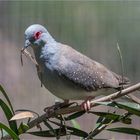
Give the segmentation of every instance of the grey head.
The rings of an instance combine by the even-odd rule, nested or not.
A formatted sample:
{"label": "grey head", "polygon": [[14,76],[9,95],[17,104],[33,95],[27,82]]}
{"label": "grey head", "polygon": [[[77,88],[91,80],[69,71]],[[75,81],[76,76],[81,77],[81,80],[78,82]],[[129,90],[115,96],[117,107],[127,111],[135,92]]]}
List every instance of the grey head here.
{"label": "grey head", "polygon": [[47,30],[46,28],[39,24],[32,24],[34,25],[30,25],[25,31],[25,43],[24,48],[27,48],[28,46],[35,47],[39,47],[37,46],[41,47],[45,45],[44,44],[54,41],[54,40]]}

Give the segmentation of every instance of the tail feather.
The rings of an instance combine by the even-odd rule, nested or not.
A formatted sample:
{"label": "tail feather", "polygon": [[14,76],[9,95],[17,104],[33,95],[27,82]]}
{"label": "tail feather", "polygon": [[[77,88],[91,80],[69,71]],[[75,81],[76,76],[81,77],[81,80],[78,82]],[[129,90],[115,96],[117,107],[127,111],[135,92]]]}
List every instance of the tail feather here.
{"label": "tail feather", "polygon": [[124,76],[119,75],[115,73],[114,74],[117,79],[118,79],[119,83],[120,86],[124,87],[128,87],[129,86],[131,82],[130,82],[129,78],[128,78]]}

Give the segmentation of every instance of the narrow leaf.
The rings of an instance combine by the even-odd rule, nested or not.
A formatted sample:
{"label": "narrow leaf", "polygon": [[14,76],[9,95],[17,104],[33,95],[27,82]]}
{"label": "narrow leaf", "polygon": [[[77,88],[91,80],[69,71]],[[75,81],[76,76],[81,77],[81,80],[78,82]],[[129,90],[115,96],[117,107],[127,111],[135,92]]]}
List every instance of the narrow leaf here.
{"label": "narrow leaf", "polygon": [[126,110],[130,113],[134,114],[138,116],[140,116],[140,109],[135,108],[135,107],[130,104],[125,105],[124,103],[117,103],[117,106],[122,109]]}
{"label": "narrow leaf", "polygon": [[73,114],[68,116],[68,117],[65,118],[66,122],[67,120],[71,120],[79,117],[86,113],[85,111],[82,111],[74,113]]}
{"label": "narrow leaf", "polygon": [[6,117],[10,127],[16,134],[18,134],[17,125],[15,121],[10,122],[9,120],[12,118],[13,114],[10,109],[4,101],[0,99],[0,105]]}
{"label": "narrow leaf", "polygon": [[105,130],[112,131],[122,133],[134,135],[140,135],[140,130],[138,129],[133,128],[121,127],[116,127],[118,128],[113,128],[107,129]]}
{"label": "narrow leaf", "polygon": [[53,129],[53,127],[45,120],[44,119],[44,124],[48,127],[51,132],[52,130],[53,136],[54,134],[56,138],[57,136],[57,135],[55,131],[55,129]]}
{"label": "narrow leaf", "polygon": [[10,120],[10,121],[15,120],[23,119],[28,118],[33,118],[34,117],[33,113],[28,111],[23,111],[25,112],[21,112],[19,113],[14,115]]}
{"label": "narrow leaf", "polygon": [[[45,131],[40,131],[28,132],[26,133],[31,134],[36,136],[47,137],[56,137],[54,133],[53,134],[51,130],[47,130]],[[66,135],[66,131],[61,129],[61,132],[60,129],[55,129],[53,130],[57,133],[55,134],[59,134],[59,136],[65,136]]]}
{"label": "narrow leaf", "polygon": [[104,117],[101,116],[97,119],[96,123],[97,127],[100,123],[101,122],[102,122],[104,118]]}
{"label": "narrow leaf", "polygon": [[98,102],[95,104],[102,105],[113,107],[117,107],[118,109],[117,104],[114,100],[113,102]]}
{"label": "narrow leaf", "polygon": [[72,125],[73,123],[74,128],[76,128],[80,130],[81,129],[80,126],[77,121],[73,119],[72,121],[71,119]]}
{"label": "narrow leaf", "polygon": [[63,127],[68,129],[66,130],[71,130],[68,132],[72,135],[83,137],[84,137],[84,138],[88,136],[88,133],[85,132],[76,128],[68,126],[65,125],[65,126],[57,122],[51,121],[49,122],[55,123],[53,124]]}
{"label": "narrow leaf", "polygon": [[11,137],[12,139],[19,140],[19,138],[17,134],[11,129],[7,127],[7,126],[0,122],[0,128],[4,129]]}
{"label": "narrow leaf", "polygon": [[3,87],[0,85],[0,90],[1,92],[4,96],[8,103],[13,114],[14,114],[14,111],[11,103],[10,100]]}
{"label": "narrow leaf", "polygon": [[26,124],[22,122],[19,127],[18,130],[19,134],[25,133],[29,128],[30,127]]}
{"label": "narrow leaf", "polygon": [[113,113],[103,112],[97,112],[91,111],[88,113],[96,114],[94,115],[100,116],[113,120],[119,119],[121,116]]}
{"label": "narrow leaf", "polygon": [[68,130],[72,130],[70,132],[71,135],[79,136],[80,137],[84,137],[84,138],[88,136],[88,133],[85,132],[79,129],[73,127],[67,126],[66,126]]}

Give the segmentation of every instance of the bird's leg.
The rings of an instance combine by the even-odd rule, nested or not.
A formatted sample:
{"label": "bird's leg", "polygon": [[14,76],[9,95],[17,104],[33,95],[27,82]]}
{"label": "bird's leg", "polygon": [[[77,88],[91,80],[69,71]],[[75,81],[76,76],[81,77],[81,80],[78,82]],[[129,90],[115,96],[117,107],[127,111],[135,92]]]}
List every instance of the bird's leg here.
{"label": "bird's leg", "polygon": [[64,102],[58,102],[60,101],[55,102],[55,105],[60,108],[62,108],[68,105],[69,104],[69,100],[64,100]]}
{"label": "bird's leg", "polygon": [[85,110],[86,112],[90,110],[91,109],[91,105],[90,101],[96,97],[90,96],[81,104],[81,108]]}
{"label": "bird's leg", "polygon": [[65,108],[70,106],[74,104],[78,105],[78,103],[74,102],[69,102],[68,98],[67,101],[65,98],[64,102],[57,102],[54,104],[60,108]]}

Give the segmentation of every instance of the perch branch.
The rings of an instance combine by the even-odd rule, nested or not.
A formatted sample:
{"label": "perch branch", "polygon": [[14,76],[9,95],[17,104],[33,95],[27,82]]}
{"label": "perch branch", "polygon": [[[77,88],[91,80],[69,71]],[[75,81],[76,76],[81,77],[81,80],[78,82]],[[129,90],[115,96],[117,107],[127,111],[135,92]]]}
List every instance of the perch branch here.
{"label": "perch branch", "polygon": [[[66,108],[62,108],[57,110],[55,110],[51,112],[47,112],[39,117],[35,119],[28,123],[29,127],[29,129],[32,128],[42,122],[47,119],[55,116],[61,114],[67,114],[79,111],[82,111],[82,109],[80,105],[71,107]],[[140,90],[140,83],[138,83],[136,84],[131,86],[121,91],[116,92],[110,95],[91,101],[91,105],[92,107],[97,106],[97,102],[103,102],[107,101],[114,100],[123,96],[128,95],[128,94],[133,92],[137,90]],[[35,59],[26,49],[22,48],[21,53],[21,63],[23,63],[22,60],[22,54],[23,54],[28,57],[29,57],[32,62],[37,66],[37,67],[39,71],[39,66]],[[137,103],[140,103],[140,100],[135,97],[134,95],[130,95],[129,98],[133,101]]]}
{"label": "perch branch", "polygon": [[[29,129],[32,128],[38,124],[43,122],[45,120],[49,118],[54,117],[57,115],[62,114],[66,114],[73,113],[78,111],[82,111],[82,109],[80,105],[75,106],[66,108],[62,108],[57,110],[55,110],[51,112],[47,112],[39,117],[35,119],[28,123]],[[94,100],[91,101],[92,107],[97,106],[97,102],[103,102],[117,99],[121,97],[131,93],[138,90],[139,88],[140,90],[140,83],[136,83],[138,84],[132,85],[132,86],[125,89],[121,91],[119,91],[107,96]]]}

